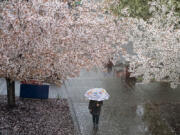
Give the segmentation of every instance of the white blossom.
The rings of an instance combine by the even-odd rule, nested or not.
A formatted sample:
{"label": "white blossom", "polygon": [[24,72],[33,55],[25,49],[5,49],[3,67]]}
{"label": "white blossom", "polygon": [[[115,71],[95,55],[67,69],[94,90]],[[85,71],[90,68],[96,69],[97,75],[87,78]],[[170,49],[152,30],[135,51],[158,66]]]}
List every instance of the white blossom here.
{"label": "white blossom", "polygon": [[[104,14],[104,9],[97,3],[82,1],[83,6],[79,6],[69,10],[67,2],[62,2],[58,0],[31,0],[27,2],[23,0],[11,0],[0,3],[0,77],[8,77],[12,79],[25,80],[35,80],[59,84],[69,76],[74,77],[78,75],[81,68],[91,69],[94,65],[102,68],[111,60],[115,65],[117,61],[121,61],[120,56],[123,55],[130,63],[129,71],[131,72],[131,76],[143,76],[144,82],[148,82],[154,79],[158,81],[170,81],[173,88],[179,84],[180,74],[180,30],[175,28],[180,20],[174,13],[173,8],[168,14],[166,13],[167,7],[161,5],[159,0],[150,3],[152,7],[150,8],[154,16],[146,22],[142,19],[138,19],[129,17],[124,17],[118,18],[109,14]],[[133,42],[133,47],[136,55],[132,56],[121,46],[129,42],[129,41]],[[93,9],[97,12],[92,12]]]}

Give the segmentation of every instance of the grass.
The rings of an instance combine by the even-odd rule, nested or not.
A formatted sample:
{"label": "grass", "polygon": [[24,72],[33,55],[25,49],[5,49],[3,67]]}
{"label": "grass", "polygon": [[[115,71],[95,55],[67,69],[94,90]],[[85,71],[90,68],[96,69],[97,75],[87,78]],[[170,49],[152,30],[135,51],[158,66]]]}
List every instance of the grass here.
{"label": "grass", "polygon": [[[130,17],[140,18],[144,18],[142,19],[146,20],[152,17],[152,15],[149,11],[150,6],[149,6],[148,2],[150,2],[153,0],[114,0],[116,1],[112,3],[114,4],[110,4],[113,2],[110,0],[105,1],[108,3],[109,3],[109,7],[108,7],[110,11],[114,14],[118,16],[124,16],[121,12],[123,9],[128,7],[128,12]],[[172,5],[175,7],[175,11],[176,15],[180,17],[180,0],[161,0],[161,3],[164,4],[168,5],[169,9]],[[170,3],[170,4],[168,3],[169,1]],[[167,12],[168,14],[168,11]]]}

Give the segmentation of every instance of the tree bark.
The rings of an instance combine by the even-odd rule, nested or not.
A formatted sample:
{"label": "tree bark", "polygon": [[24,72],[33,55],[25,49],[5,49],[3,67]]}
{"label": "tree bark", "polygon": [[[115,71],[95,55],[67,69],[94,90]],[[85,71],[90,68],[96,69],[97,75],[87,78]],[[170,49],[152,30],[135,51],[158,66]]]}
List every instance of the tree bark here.
{"label": "tree bark", "polygon": [[113,63],[109,60],[108,64],[106,66],[108,70],[108,72],[111,72],[112,71]]}
{"label": "tree bark", "polygon": [[6,78],[7,90],[7,96],[8,102],[8,106],[13,107],[15,106],[15,81],[12,80],[8,78]]}

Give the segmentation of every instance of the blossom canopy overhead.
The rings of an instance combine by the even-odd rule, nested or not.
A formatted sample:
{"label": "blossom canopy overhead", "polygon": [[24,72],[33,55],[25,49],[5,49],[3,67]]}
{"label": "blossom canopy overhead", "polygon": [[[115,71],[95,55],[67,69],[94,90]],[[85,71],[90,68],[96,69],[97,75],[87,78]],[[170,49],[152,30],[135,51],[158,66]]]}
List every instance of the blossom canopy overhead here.
{"label": "blossom canopy overhead", "polygon": [[[128,16],[128,10],[124,9],[123,12],[127,17],[117,17],[110,14],[106,14],[104,6],[100,3],[89,2],[84,0],[82,5],[70,9],[67,2],[62,2],[58,0],[31,0],[27,1],[23,0],[8,0],[0,3],[0,77],[10,78],[14,80],[35,80],[59,84],[68,77],[76,77],[82,68],[90,69],[94,66],[97,66],[103,69],[110,59],[115,65],[117,61],[121,61],[121,55],[130,63],[129,71],[131,72],[131,76],[139,76],[143,77],[144,82],[148,82],[152,80],[161,81],[166,81],[170,82],[172,87],[176,87],[180,80],[180,30],[178,26],[180,19],[179,17],[175,15],[174,8],[172,7],[169,12],[166,12],[166,5],[161,5],[159,0],[154,0],[149,3],[150,7],[149,9],[152,15],[150,19],[146,21],[142,19],[129,17]],[[133,42],[133,48],[136,55],[131,55],[122,47],[130,42]]]}
{"label": "blossom canopy overhead", "polygon": [[0,3],[0,77],[6,77],[19,80],[37,80],[45,82],[58,83],[70,76],[76,76],[79,72],[81,68],[85,68],[89,69],[95,66],[103,67],[112,57],[117,51],[124,51],[111,46],[115,44],[121,45],[125,39],[123,32],[119,32],[116,25],[113,20],[113,17],[104,16],[102,21],[94,12],[90,12],[93,8],[96,9],[98,5],[89,5],[90,9],[83,7],[79,7],[76,9],[69,9],[67,3],[65,2],[46,0],[32,0],[28,2],[23,0],[11,0]]}

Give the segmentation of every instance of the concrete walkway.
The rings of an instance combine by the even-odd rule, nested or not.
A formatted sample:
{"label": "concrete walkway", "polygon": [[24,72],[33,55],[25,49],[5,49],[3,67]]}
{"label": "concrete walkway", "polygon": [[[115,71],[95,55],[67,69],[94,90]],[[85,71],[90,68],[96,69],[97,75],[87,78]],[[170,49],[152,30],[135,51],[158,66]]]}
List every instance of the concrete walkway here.
{"label": "concrete walkway", "polygon": [[[143,111],[144,109],[142,105],[147,102],[154,102],[158,103],[165,102],[180,102],[179,95],[180,97],[180,87],[174,90],[170,89],[166,84],[154,83],[145,85],[141,84],[137,84],[133,87],[128,85],[123,79],[114,77],[113,75],[108,75],[108,73],[94,72],[85,72],[81,72],[80,78],[70,79],[65,83],[68,94],[73,104],[73,108],[75,112],[78,122],[80,129],[82,135],[89,135],[93,134],[104,135],[150,135],[151,133],[147,131],[147,128],[142,120]],[[93,130],[92,125],[91,115],[89,114],[88,107],[88,100],[84,96],[85,91],[89,89],[96,87],[101,87],[106,89],[111,96],[109,100],[104,102],[101,115],[100,120],[99,130],[96,132]]]}

